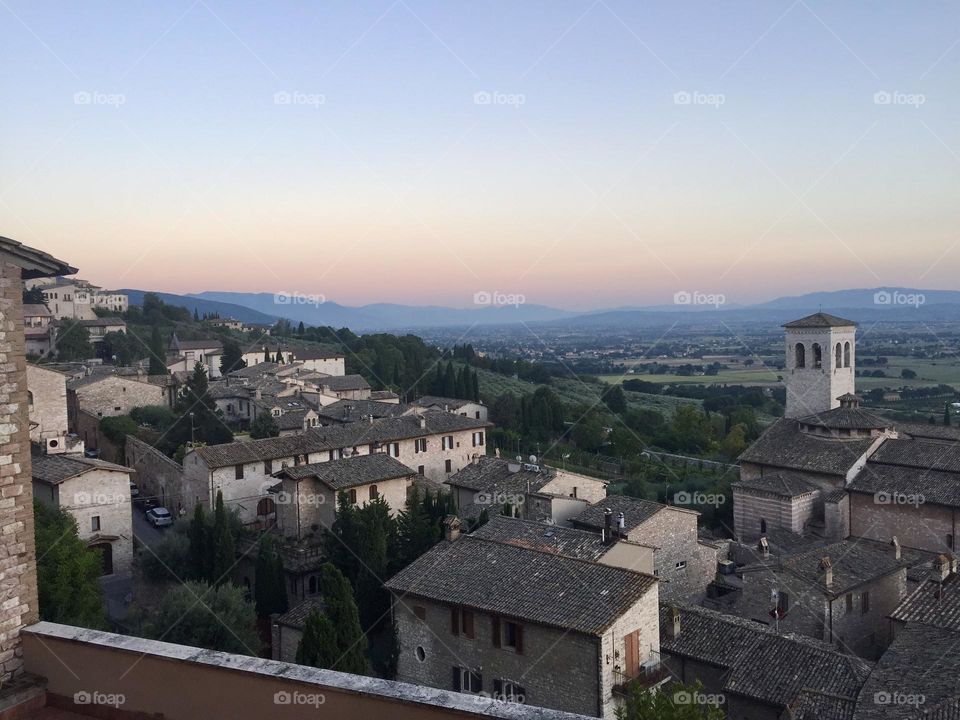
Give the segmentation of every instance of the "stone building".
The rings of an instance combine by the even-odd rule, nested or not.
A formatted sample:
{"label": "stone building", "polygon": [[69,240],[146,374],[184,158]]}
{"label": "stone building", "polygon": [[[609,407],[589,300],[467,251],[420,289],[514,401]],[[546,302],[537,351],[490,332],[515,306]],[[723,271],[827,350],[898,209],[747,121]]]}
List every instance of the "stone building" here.
{"label": "stone building", "polygon": [[460,537],[456,526],[448,526],[446,539],[387,582],[399,639],[398,680],[611,719],[623,698],[618,693],[633,683],[648,684],[659,680],[659,636],[657,624],[657,580],[651,576],[562,555],[466,536]]}
{"label": "stone building", "polygon": [[488,408],[482,402],[436,396],[423,396],[411,403],[415,406],[422,408],[431,408],[454,413],[463,416],[486,421],[488,417]]}
{"label": "stone building", "polygon": [[42,304],[24,304],[24,316],[26,349],[27,355],[45,357],[51,353],[54,348],[55,338],[55,326],[53,322],[53,317],[48,308]]}
{"label": "stone building", "polygon": [[838,407],[838,397],[854,393],[855,363],[855,339],[856,323],[822,312],[811,315],[785,324],[787,391],[785,414],[786,418],[795,418],[818,414]]}
{"label": "stone building", "polygon": [[313,611],[323,612],[324,605],[320,597],[311,597],[296,604],[284,614],[278,616],[272,623],[271,630],[272,636],[271,640],[272,658],[280,661],[294,663],[296,658],[297,649],[302,638],[307,619]]}
{"label": "stone building", "polygon": [[742,595],[730,611],[752,621],[772,626],[783,632],[794,632],[820,640],[840,650],[875,660],[891,641],[888,617],[907,592],[907,569],[910,562],[896,541],[886,545],[863,540],[847,540],[825,546],[819,546],[781,558],[749,564],[737,570],[742,577]]}
{"label": "stone building", "polygon": [[198,502],[206,505],[209,495],[209,489],[207,485],[188,477],[184,472],[183,466],[150,445],[132,436],[126,436],[124,465],[136,472],[136,480],[141,498],[154,498],[158,505],[165,507],[177,516],[191,512]]}
{"label": "stone building", "polygon": [[271,476],[283,468],[381,452],[398,460],[420,476],[417,480],[439,488],[444,480],[484,452],[487,423],[442,412],[429,411],[422,414],[310,429],[298,435],[230,443],[191,450],[184,458],[184,470],[190,482],[208,489],[206,503],[210,503],[218,490],[222,490],[225,502],[237,508],[245,522],[252,523],[273,520],[258,514],[258,510],[270,507],[260,501],[270,498],[266,490],[277,482]]}
{"label": "stone building", "polygon": [[703,703],[717,703],[731,720],[787,720],[794,718],[790,710],[809,695],[821,700],[825,697],[844,710],[841,714],[812,716],[819,718],[850,718],[858,697],[873,667],[872,663],[837,651],[830,645],[796,634],[777,634],[770,627],[740,618],[697,607],[674,607],[663,605],[660,614],[661,651],[663,665],[675,679],[685,683],[702,682],[702,697],[691,699]]}
{"label": "stone building", "polygon": [[30,441],[46,451],[56,452],[58,448],[65,449],[68,432],[67,389],[66,391],[67,376],[59,371],[28,363],[27,368],[28,403],[30,422]]}
{"label": "stone building", "polygon": [[176,358],[176,363],[167,365],[171,372],[180,371],[192,373],[197,362],[203,366],[209,378],[216,378],[220,376],[220,366],[223,350],[222,342],[218,339],[180,340],[175,332],[171,337],[167,350],[168,357]]}
{"label": "stone building", "polygon": [[889,615],[891,622],[891,632],[894,637],[911,623],[917,623],[960,633],[960,583],[957,572],[957,559],[940,555],[932,562],[931,571],[900,603]]}
{"label": "stone building", "polygon": [[77,270],[51,256],[7,238],[0,237],[0,373],[0,485],[4,499],[0,505],[0,524],[3,540],[3,557],[0,561],[0,619],[5,630],[0,636],[0,683],[6,686],[14,675],[22,673],[23,663],[20,628],[39,619],[35,557],[31,450],[28,405],[28,394],[23,311],[22,307],[23,279],[69,275]]}
{"label": "stone building", "polygon": [[690,600],[703,596],[709,583],[714,579],[717,571],[718,548],[699,540],[697,524],[698,512],[632,497],[612,495],[594,504],[571,519],[573,526],[601,533],[606,531],[607,522],[611,522],[616,537],[654,548],[654,574],[660,582],[660,596],[669,600]]}
{"label": "stone building", "polygon": [[491,515],[500,514],[506,507],[515,516],[561,524],[580,513],[590,504],[601,500],[607,496],[607,481],[544,465],[484,456],[480,456],[447,479],[461,518],[475,518],[485,510]]}
{"label": "stone building", "polygon": [[[275,503],[277,529],[286,537],[302,541],[308,536],[319,537],[323,530],[331,528],[335,519],[339,496],[342,492],[352,505],[362,506],[371,501],[382,498],[388,505],[392,516],[405,509],[409,490],[412,486],[415,474],[408,466],[381,452],[311,464],[288,466],[275,473],[280,482],[268,488],[270,494],[264,501]],[[270,508],[263,508],[263,512],[258,510],[258,515],[270,515]]]}
{"label": "stone building", "polygon": [[67,510],[77,522],[80,539],[85,541],[89,547],[101,553],[104,575],[131,575],[133,549],[132,510],[130,492],[130,468],[86,457],[80,454],[34,455],[32,471],[34,496],[40,501]]}

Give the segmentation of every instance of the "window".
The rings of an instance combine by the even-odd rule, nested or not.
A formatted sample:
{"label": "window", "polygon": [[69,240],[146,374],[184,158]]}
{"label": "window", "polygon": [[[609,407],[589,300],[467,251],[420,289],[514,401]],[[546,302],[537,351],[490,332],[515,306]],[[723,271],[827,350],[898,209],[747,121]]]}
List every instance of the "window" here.
{"label": "window", "polygon": [[846,609],[846,613],[852,613],[853,609],[853,597],[852,593],[848,593],[845,598]]}
{"label": "window", "polygon": [[481,431],[472,433],[472,445],[475,447],[484,445],[484,433]]}
{"label": "window", "polygon": [[235,466],[235,479],[244,479],[244,467],[241,463]]}
{"label": "window", "polygon": [[870,607],[870,602],[869,591],[864,591],[861,596],[861,614],[868,614]]}
{"label": "window", "polygon": [[27,394],[28,396],[28,406],[32,408],[34,405],[34,397],[32,392],[28,390]]}
{"label": "window", "polygon": [[347,492],[348,499],[350,504],[356,504],[357,498],[356,489],[349,489]]}
{"label": "window", "polygon": [[781,617],[787,614],[789,607],[789,597],[787,591],[779,590],[777,598],[777,609]]}
{"label": "window", "polygon": [[265,460],[264,465],[264,473],[267,475],[271,475],[273,471],[272,460]]}
{"label": "window", "polygon": [[318,581],[316,576],[310,575],[308,582],[308,594],[312,595],[318,593]]}
{"label": "window", "polygon": [[425,474],[425,466],[423,465],[419,465],[417,471],[420,476],[424,476]]}
{"label": "window", "polygon": [[526,692],[524,688],[512,681],[504,679],[494,679],[494,694],[493,699],[506,702],[524,703],[526,699]]}
{"label": "window", "polygon": [[415,440],[415,453],[426,452],[427,448],[427,438],[419,438]]}
{"label": "window", "polygon": [[425,621],[426,617],[426,608],[423,606],[414,606],[413,610],[416,617],[421,621]]}
{"label": "window", "polygon": [[92,516],[91,521],[91,530],[94,532],[100,531],[101,527],[100,516]]}
{"label": "window", "polygon": [[476,411],[475,413],[475,417],[476,419],[480,419],[481,417],[481,413],[480,411]]}
{"label": "window", "polygon": [[851,357],[851,346],[849,342],[845,342],[844,347],[844,367],[850,367]]}
{"label": "window", "polygon": [[760,530],[761,534],[766,534],[767,530],[767,526],[766,521],[765,519],[760,519]]}
{"label": "window", "polygon": [[837,343],[835,350],[835,368],[839,368],[843,367],[842,360],[842,347],[840,343]]}
{"label": "window", "polygon": [[681,560],[676,562],[675,567],[676,570],[681,570],[685,569],[687,564],[685,560]]}
{"label": "window", "polygon": [[473,693],[479,693],[483,690],[482,675],[466,668],[455,666],[453,668],[453,689],[456,692]]}
{"label": "window", "polygon": [[374,501],[379,497],[379,493],[376,484],[369,486],[369,500]]}
{"label": "window", "polygon": [[805,346],[801,343],[797,343],[795,347],[795,367],[800,368],[805,367]]}
{"label": "window", "polygon": [[452,460],[448,459],[445,462],[445,472],[448,473],[448,474],[452,472]]}
{"label": "window", "polygon": [[451,633],[455,635],[462,635],[470,639],[475,639],[474,622],[474,615],[472,611],[454,606],[451,610]]}
{"label": "window", "polygon": [[453,441],[454,439],[452,435],[447,436],[442,436],[442,450],[448,450],[453,449]]}
{"label": "window", "polygon": [[261,517],[265,517],[275,513],[276,512],[276,508],[274,500],[270,498],[263,498],[258,501],[257,508],[257,515]]}
{"label": "window", "polygon": [[822,369],[822,351],[821,346],[817,343],[812,344],[813,360],[813,367],[816,369]]}
{"label": "window", "polygon": [[499,617],[494,616],[492,619],[492,633],[493,643],[495,647],[501,647],[510,648],[519,654],[523,654],[523,628],[520,624],[509,621],[501,621]]}
{"label": "window", "polygon": [[415,655],[417,659],[421,663],[425,661],[425,650],[422,645],[417,647],[415,651]]}
{"label": "window", "polygon": [[954,538],[952,534],[947,534],[946,537],[946,544],[947,548],[952,549],[954,548]]}
{"label": "window", "polygon": [[391,457],[398,458],[400,453],[399,448],[399,443],[393,442],[395,443],[387,443],[387,454]]}

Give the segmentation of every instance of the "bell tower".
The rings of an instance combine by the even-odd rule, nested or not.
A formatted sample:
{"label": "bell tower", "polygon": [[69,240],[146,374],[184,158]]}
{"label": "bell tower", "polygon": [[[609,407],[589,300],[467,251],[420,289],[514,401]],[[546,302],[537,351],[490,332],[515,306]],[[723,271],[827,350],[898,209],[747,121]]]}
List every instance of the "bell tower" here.
{"label": "bell tower", "polygon": [[856,322],[820,312],[785,324],[786,364],[786,417],[795,418],[822,413],[839,406],[839,396],[855,392],[855,344]]}

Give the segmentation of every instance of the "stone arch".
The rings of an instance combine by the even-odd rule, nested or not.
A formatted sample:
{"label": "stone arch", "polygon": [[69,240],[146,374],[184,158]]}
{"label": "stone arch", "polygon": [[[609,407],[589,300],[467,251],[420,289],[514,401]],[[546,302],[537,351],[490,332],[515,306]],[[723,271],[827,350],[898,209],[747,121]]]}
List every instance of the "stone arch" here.
{"label": "stone arch", "polygon": [[806,352],[803,343],[797,343],[795,347],[795,367],[800,368],[805,367],[805,356]]}
{"label": "stone arch", "polygon": [[839,368],[843,367],[842,357],[842,345],[838,342],[835,349],[835,368]]}
{"label": "stone arch", "polygon": [[844,367],[850,367],[851,357],[851,345],[848,340],[844,345]]}
{"label": "stone arch", "polygon": [[819,343],[813,343],[812,347],[813,365],[814,369],[818,369],[822,368],[822,349]]}

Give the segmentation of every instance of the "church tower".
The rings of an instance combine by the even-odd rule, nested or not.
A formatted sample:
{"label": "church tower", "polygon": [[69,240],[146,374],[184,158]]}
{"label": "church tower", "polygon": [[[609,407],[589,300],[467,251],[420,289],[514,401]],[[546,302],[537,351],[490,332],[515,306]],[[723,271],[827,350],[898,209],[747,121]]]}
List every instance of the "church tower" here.
{"label": "church tower", "polygon": [[855,392],[855,344],[856,322],[819,312],[812,315],[787,323],[783,326],[786,332],[786,417],[794,418],[817,414],[839,407],[839,396]]}

